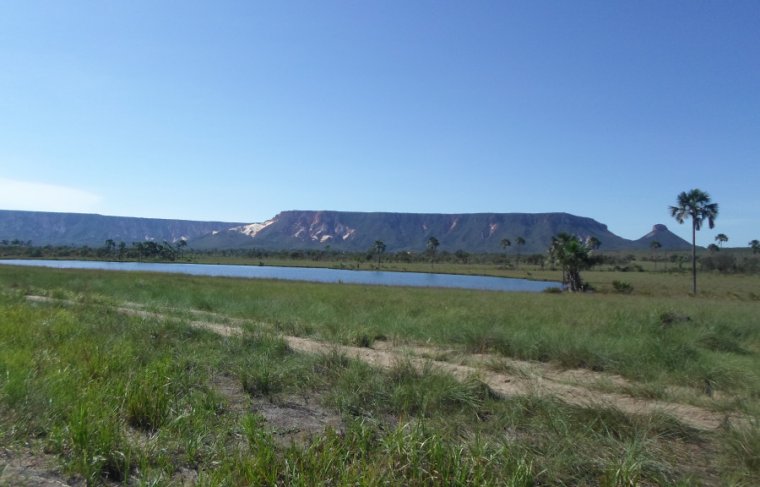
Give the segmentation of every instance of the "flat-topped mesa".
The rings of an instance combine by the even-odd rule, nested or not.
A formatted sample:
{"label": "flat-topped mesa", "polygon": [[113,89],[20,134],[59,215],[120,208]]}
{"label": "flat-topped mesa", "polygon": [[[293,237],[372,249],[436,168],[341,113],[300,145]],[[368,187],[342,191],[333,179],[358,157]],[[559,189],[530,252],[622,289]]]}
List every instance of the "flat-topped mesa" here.
{"label": "flat-topped mesa", "polygon": [[[546,252],[553,236],[561,232],[577,235],[583,238],[593,237],[600,241],[602,250],[617,251],[649,248],[649,239],[633,241],[612,234],[606,225],[590,218],[563,213],[506,213],[438,214],[372,212],[312,211],[291,210],[281,212],[263,225],[258,223],[256,233],[241,234],[241,229],[231,229],[224,234],[197,239],[189,245],[198,248],[254,248],[278,250],[287,249],[324,249],[328,247],[338,251],[363,252],[373,248],[376,241],[383,241],[387,252],[409,251],[424,252],[429,238],[434,236],[440,243],[439,251],[455,252],[459,250],[470,252],[510,253],[514,255]],[[670,234],[671,238],[663,238],[663,247],[674,246],[678,248],[687,243],[670,233],[664,225],[656,225],[653,230],[658,239],[661,233]],[[501,244],[507,239],[513,244],[506,248]]]}
{"label": "flat-topped mesa", "polygon": [[[373,248],[376,241],[383,241],[387,252],[424,252],[431,236],[440,242],[439,252],[504,253],[512,255],[546,253],[553,236],[563,232],[586,238],[593,237],[600,241],[602,251],[649,249],[653,240],[658,241],[664,251],[688,249],[689,243],[669,231],[665,225],[655,225],[650,233],[638,240],[629,240],[613,234],[606,225],[590,218],[564,213],[504,213],[436,214],[374,212],[311,211],[294,210],[281,212],[271,219],[258,223],[185,221],[61,213],[27,212],[0,210],[0,239],[30,241],[35,245],[79,245],[102,246],[107,239],[129,243],[147,240],[174,242],[185,239],[189,247],[197,249],[222,249],[313,250],[330,248],[337,251],[365,252]],[[511,246],[502,246],[504,240],[510,240]]]}
{"label": "flat-topped mesa", "polygon": [[221,233],[232,227],[243,225],[243,222],[218,222],[112,216],[93,214],[0,210],[0,240],[12,240],[31,241],[34,246],[55,245],[63,245],[100,247],[108,239],[118,242],[122,241],[128,244],[144,241],[169,242],[173,243],[183,240],[190,242],[202,236],[210,235],[214,232]]}

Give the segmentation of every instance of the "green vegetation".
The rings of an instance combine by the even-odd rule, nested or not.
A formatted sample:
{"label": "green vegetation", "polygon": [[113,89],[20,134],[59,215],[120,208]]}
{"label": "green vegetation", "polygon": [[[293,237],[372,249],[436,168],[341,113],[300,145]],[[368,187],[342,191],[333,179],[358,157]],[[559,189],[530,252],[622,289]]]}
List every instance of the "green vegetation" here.
{"label": "green vegetation", "polygon": [[549,251],[549,255],[552,262],[561,266],[563,279],[561,283],[566,284],[571,292],[577,292],[584,291],[586,287],[583,282],[580,275],[580,271],[590,268],[593,264],[592,251],[600,245],[597,239],[582,242],[579,237],[565,233],[561,233],[553,238]]}
{"label": "green vegetation", "polygon": [[[328,245],[318,250],[286,250],[279,251],[252,249],[202,251],[188,248],[183,240],[175,244],[136,243],[131,246],[109,239],[102,247],[34,246],[29,242],[13,241],[0,241],[0,258],[28,258],[173,262],[177,261],[198,263],[312,267],[327,267],[341,269],[378,269],[396,271],[429,272],[434,258],[436,273],[485,275],[550,280],[561,279],[552,267],[558,263],[551,261],[549,252],[524,255],[517,254],[512,258],[506,253],[478,253],[439,251],[434,247],[424,252],[386,252],[384,242],[378,240],[366,252],[348,252],[335,250]],[[585,243],[595,253],[588,263],[592,271],[632,272],[655,271],[669,274],[686,272],[687,252],[666,251],[658,241],[650,241],[648,253],[644,250],[628,252],[597,250],[602,243],[590,237]],[[720,252],[697,251],[697,264],[702,271],[737,274],[760,274],[760,257],[750,241],[749,248],[727,248]],[[664,275],[656,279],[668,279]]]}
{"label": "green vegetation", "polygon": [[[599,292],[589,295],[520,294],[236,280],[163,275],[0,267],[0,443],[12,453],[29,447],[35,454],[54,453],[65,473],[97,484],[106,480],[153,485],[181,485],[185,475],[200,485],[312,484],[517,485],[756,484],[759,479],[758,402],[760,395],[760,318],[756,312],[760,277],[707,274],[701,299],[691,298],[681,275],[649,272],[586,271],[585,277]],[[497,398],[476,376],[460,381],[432,367],[420,369],[403,360],[383,371],[333,351],[309,355],[292,351],[281,335],[314,337],[324,341],[365,346],[427,344],[443,359],[473,352],[491,354],[493,367],[512,371],[505,359],[524,359],[560,370],[578,368],[620,375],[630,381],[626,386],[603,380],[593,387],[643,398],[679,402],[753,418],[747,426],[699,432],[663,414],[628,415],[610,406],[573,407],[542,393]],[[247,323],[243,336],[224,337],[189,326],[200,311],[216,313],[205,318],[223,322],[238,319]],[[336,419],[297,435],[304,426],[276,422],[297,412]],[[126,302],[166,314],[174,319],[128,316],[116,310]],[[29,303],[24,295],[43,295],[77,304]]]}
{"label": "green vegetation", "polygon": [[379,266],[381,263],[381,256],[385,253],[386,247],[385,243],[381,240],[377,240],[374,244],[373,250],[374,252],[377,256],[377,265]]}
{"label": "green vegetation", "polygon": [[431,267],[432,268],[434,263],[436,259],[437,251],[440,244],[438,240],[435,236],[431,236],[427,241],[426,247],[427,249],[427,253],[429,254]]}
{"label": "green vegetation", "polygon": [[714,222],[718,214],[718,204],[711,202],[709,194],[698,189],[693,189],[688,192],[683,192],[678,195],[677,200],[677,205],[669,207],[671,214],[680,224],[684,223],[686,219],[691,219],[692,223],[692,290],[693,294],[697,295],[696,260],[696,231],[700,230],[703,223],[707,220],[710,229],[714,228]]}

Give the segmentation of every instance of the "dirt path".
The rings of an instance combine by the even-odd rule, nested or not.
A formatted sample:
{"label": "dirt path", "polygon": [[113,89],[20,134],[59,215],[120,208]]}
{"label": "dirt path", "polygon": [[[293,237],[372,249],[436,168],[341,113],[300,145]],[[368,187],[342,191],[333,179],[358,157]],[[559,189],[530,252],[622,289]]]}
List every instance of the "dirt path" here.
{"label": "dirt path", "polygon": [[80,479],[67,479],[58,465],[55,456],[35,453],[27,449],[11,450],[0,448],[0,487],[82,487],[86,483]]}
{"label": "dirt path", "polygon": [[[644,414],[661,413],[668,414],[684,424],[700,430],[714,430],[728,423],[739,424],[744,422],[742,416],[723,414],[688,404],[637,398],[621,393],[600,392],[577,384],[565,384],[568,377],[576,379],[600,379],[604,374],[584,370],[562,371],[553,371],[544,370],[534,374],[496,372],[488,370],[485,366],[487,356],[473,353],[469,356],[474,365],[456,364],[435,359],[436,354],[445,354],[447,351],[428,347],[401,346],[396,349],[383,344],[381,349],[349,346],[328,343],[302,337],[284,336],[283,338],[293,350],[305,353],[322,353],[334,351],[380,368],[390,368],[402,361],[406,361],[419,368],[430,366],[462,380],[476,378],[490,387],[495,393],[505,396],[536,394],[542,396],[553,396],[568,404],[580,406],[610,406],[629,414]],[[199,311],[181,310],[192,315],[218,319],[227,323],[202,320],[182,320],[189,325],[225,336],[241,335],[244,331],[239,327],[247,321]],[[158,320],[176,320],[181,318],[142,309],[140,305],[131,304],[112,308],[125,315]],[[518,370],[543,369],[541,365],[499,357]],[[41,296],[27,296],[28,301],[37,302],[77,304],[70,301],[59,300]],[[631,385],[630,381],[618,376],[608,375],[609,380],[618,385]]]}

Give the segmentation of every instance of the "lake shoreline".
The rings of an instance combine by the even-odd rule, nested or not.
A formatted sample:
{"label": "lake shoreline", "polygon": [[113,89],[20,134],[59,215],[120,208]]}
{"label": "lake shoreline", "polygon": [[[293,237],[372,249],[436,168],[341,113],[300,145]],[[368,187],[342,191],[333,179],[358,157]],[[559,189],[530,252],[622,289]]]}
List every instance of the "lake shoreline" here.
{"label": "lake shoreline", "polygon": [[254,279],[277,279],[291,281],[369,285],[400,286],[435,288],[448,288],[510,292],[542,292],[546,289],[561,287],[558,282],[502,277],[439,273],[429,273],[377,270],[337,269],[322,267],[303,267],[214,264],[122,262],[91,260],[27,259],[5,259],[0,261],[2,265],[16,266],[132,272],[139,271],[215,277],[228,277]]}

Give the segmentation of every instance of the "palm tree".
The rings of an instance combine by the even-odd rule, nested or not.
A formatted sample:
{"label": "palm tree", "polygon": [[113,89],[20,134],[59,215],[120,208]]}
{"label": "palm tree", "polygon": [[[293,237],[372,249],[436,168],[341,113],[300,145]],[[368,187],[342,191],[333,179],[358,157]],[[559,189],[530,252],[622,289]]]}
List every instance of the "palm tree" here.
{"label": "palm tree", "polygon": [[579,271],[589,268],[592,264],[593,260],[591,255],[593,248],[586,242],[582,241],[577,236],[568,234],[563,232],[552,237],[552,242],[549,251],[550,258],[562,267],[563,277],[563,284],[567,283],[571,292],[583,291],[584,287]]}
{"label": "palm tree", "polygon": [[385,252],[386,248],[386,246],[383,241],[379,240],[376,240],[374,244],[374,252],[376,253],[377,257],[377,263],[379,267],[381,260],[381,255]]}
{"label": "palm tree", "polygon": [[[524,238],[520,236],[518,236],[515,241],[518,247],[518,248],[524,246],[526,242]],[[520,266],[519,265],[520,251],[518,250],[516,258],[516,267]]]}
{"label": "palm tree", "polygon": [[750,246],[753,252],[753,254],[760,253],[760,241],[756,239],[753,239],[753,240],[749,242],[749,246]]}
{"label": "palm tree", "polygon": [[662,247],[661,243],[656,240],[654,240],[650,242],[650,248],[652,251],[652,260],[654,261],[655,269],[656,270],[657,270],[657,266],[656,251]]}
{"label": "palm tree", "polygon": [[178,257],[181,261],[183,254],[183,250],[188,244],[187,240],[184,238],[179,238],[181,239],[177,241],[176,245],[176,249],[178,256]]}
{"label": "palm tree", "polygon": [[601,242],[597,237],[591,236],[586,239],[586,244],[590,249],[595,250],[599,249],[602,243]]}
{"label": "palm tree", "polygon": [[714,228],[716,219],[718,214],[718,203],[711,203],[709,194],[698,189],[693,189],[688,192],[683,192],[678,195],[677,200],[677,205],[669,207],[670,213],[680,224],[684,223],[686,219],[692,219],[692,286],[693,294],[697,295],[696,262],[696,231],[700,230],[704,221],[707,220],[710,229]]}
{"label": "palm tree", "polygon": [[115,241],[112,239],[108,239],[105,241],[104,250],[105,252],[109,257],[115,253],[116,245]]}
{"label": "palm tree", "polygon": [[426,245],[428,253],[430,254],[431,261],[431,270],[433,267],[434,261],[437,249],[440,244],[437,238],[431,235],[428,240]]}
{"label": "palm tree", "polygon": [[723,243],[727,242],[729,240],[727,236],[723,233],[720,233],[715,237],[715,241],[718,242],[719,247],[722,248]]}
{"label": "palm tree", "polygon": [[504,265],[506,269],[508,261],[507,258],[507,248],[511,246],[511,242],[508,238],[504,238],[500,240],[500,245],[504,251]]}

